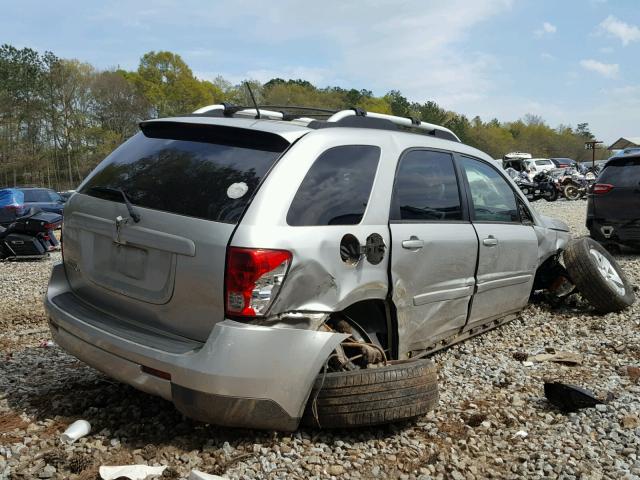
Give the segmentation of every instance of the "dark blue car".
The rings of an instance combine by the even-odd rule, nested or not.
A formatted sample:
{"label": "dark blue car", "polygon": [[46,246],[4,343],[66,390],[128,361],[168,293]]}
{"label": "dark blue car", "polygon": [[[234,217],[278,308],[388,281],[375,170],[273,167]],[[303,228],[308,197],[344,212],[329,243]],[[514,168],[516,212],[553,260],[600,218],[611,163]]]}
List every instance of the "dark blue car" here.
{"label": "dark blue car", "polygon": [[26,209],[24,206],[24,194],[19,190],[6,188],[8,189],[0,189],[0,226],[5,226],[13,222],[25,213]]}
{"label": "dark blue car", "polygon": [[39,208],[44,211],[51,212],[59,214],[63,213],[64,200],[58,193],[51,189],[43,188],[19,188],[18,190],[24,194],[24,204],[26,208],[30,208],[34,207]]}

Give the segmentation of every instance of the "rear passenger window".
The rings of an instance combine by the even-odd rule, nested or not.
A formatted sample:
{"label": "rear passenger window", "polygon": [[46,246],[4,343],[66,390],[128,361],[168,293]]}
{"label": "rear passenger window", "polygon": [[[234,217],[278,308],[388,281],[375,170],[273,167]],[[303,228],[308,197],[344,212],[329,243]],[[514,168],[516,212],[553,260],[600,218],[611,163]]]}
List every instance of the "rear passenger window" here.
{"label": "rear passenger window", "polygon": [[493,168],[487,164],[474,159],[463,157],[461,162],[468,182],[473,204],[474,220],[486,222],[520,222],[515,194],[505,179]]}
{"label": "rear passenger window", "polygon": [[368,203],[380,155],[380,148],[375,146],[350,145],[331,148],[318,157],[307,173],[294,198],[287,215],[287,223],[292,226],[347,225],[360,224]]}
{"label": "rear passenger window", "polygon": [[400,160],[395,182],[390,220],[436,221],[459,220],[463,219],[457,179],[451,154],[441,152],[418,150],[413,150],[404,155]]}
{"label": "rear passenger window", "polygon": [[598,181],[600,183],[608,183],[620,188],[621,187],[638,187],[640,180],[640,159],[631,159],[617,160],[609,162],[602,172]]}

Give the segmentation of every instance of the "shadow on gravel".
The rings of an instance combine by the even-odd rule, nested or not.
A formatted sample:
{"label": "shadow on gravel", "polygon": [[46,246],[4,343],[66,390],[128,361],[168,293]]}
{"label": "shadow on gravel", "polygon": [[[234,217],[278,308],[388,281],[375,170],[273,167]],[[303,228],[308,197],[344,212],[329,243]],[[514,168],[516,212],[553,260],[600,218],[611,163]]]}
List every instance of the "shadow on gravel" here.
{"label": "shadow on gravel", "polygon": [[92,424],[92,434],[101,434],[108,438],[117,438],[124,446],[132,449],[143,448],[152,445],[154,450],[167,446],[186,451],[199,450],[206,444],[211,448],[221,448],[226,441],[235,449],[242,445],[244,451],[252,451],[253,445],[258,443],[265,448],[283,438],[300,434],[313,442],[320,438],[324,443],[338,440],[351,441],[366,441],[376,439],[385,439],[412,425],[408,423],[350,430],[321,430],[305,428],[293,433],[286,433],[218,427],[191,420],[179,413],[171,403],[115,381],[111,380],[55,347],[50,349],[28,347],[14,355],[12,359],[0,366],[0,375],[5,376],[1,382],[10,408],[17,412],[24,412],[38,420],[45,420],[60,417],[56,423],[63,429],[74,420],[85,419]]}

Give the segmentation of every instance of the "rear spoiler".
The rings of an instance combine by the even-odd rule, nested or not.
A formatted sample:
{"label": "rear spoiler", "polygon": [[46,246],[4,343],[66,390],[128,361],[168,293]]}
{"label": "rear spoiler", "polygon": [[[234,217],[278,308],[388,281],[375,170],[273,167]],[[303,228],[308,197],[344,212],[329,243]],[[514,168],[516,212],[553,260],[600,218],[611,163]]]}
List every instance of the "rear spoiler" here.
{"label": "rear spoiler", "polygon": [[259,130],[249,129],[219,125],[179,122],[180,121],[147,120],[139,123],[139,127],[145,136],[152,138],[179,140],[219,144],[258,150],[276,152],[282,152],[288,148],[290,144],[286,139],[276,134]]}

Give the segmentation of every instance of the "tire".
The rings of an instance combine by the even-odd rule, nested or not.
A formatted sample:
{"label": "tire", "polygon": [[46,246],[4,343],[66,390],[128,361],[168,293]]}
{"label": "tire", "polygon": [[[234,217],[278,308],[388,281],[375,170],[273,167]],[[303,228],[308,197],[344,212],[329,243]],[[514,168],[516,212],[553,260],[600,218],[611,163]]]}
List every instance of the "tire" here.
{"label": "tire", "polygon": [[566,186],[565,185],[563,192],[565,197],[569,200],[576,201],[574,200],[578,200],[581,198],[581,194],[579,188],[574,185],[570,184]]}
{"label": "tire", "polygon": [[556,188],[554,188],[544,196],[545,200],[549,202],[553,202],[557,200],[558,198],[558,192]]}
{"label": "tire", "polygon": [[[585,237],[572,241],[564,251],[563,256],[565,266],[574,284],[586,300],[600,313],[605,313],[621,311],[634,303],[635,297],[633,289],[621,268],[607,250],[593,239]],[[601,269],[607,262],[611,273],[617,275],[617,279],[608,280]],[[604,262],[599,265],[598,258],[604,258]]]}
{"label": "tire", "polygon": [[[407,420],[422,416],[435,407],[438,401],[437,369],[433,361],[426,359],[419,359],[378,368],[344,372],[321,373],[317,378],[308,401],[301,424],[312,427],[333,428],[370,426]],[[314,412],[314,402],[316,406],[317,420]]]}

